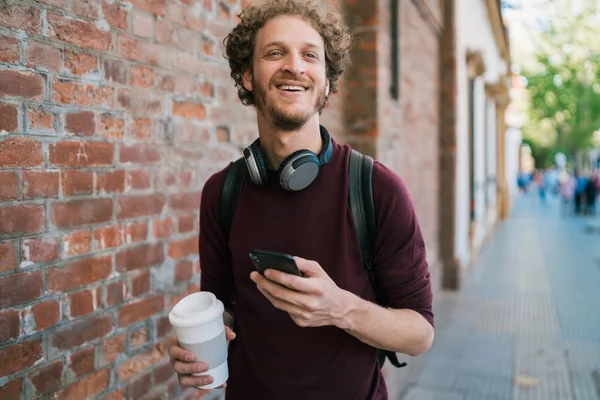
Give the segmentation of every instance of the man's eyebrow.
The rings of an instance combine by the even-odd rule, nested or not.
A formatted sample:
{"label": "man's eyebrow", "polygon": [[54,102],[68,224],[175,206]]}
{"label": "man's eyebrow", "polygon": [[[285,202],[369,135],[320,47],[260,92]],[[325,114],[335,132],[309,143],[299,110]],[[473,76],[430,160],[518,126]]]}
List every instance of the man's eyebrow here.
{"label": "man's eyebrow", "polygon": [[[285,43],[284,43],[280,41],[272,41],[274,42],[269,42],[263,46],[261,47],[266,48],[277,46],[284,47],[285,47]],[[303,45],[310,48],[315,48],[319,49],[323,47],[322,46],[318,44],[311,42],[304,42]]]}

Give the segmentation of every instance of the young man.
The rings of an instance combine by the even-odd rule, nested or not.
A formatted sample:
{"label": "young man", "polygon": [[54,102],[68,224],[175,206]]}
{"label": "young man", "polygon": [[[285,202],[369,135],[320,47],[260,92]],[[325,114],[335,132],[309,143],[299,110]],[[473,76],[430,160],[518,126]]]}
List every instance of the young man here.
{"label": "young man", "polygon": [[[228,328],[230,374],[226,394],[227,400],[248,399],[387,399],[387,391],[376,356],[376,347],[415,356],[429,349],[434,338],[431,289],[424,244],[413,206],[403,183],[393,172],[376,162],[373,171],[373,192],[378,232],[374,247],[374,259],[380,286],[388,301],[389,309],[378,306],[366,271],[363,266],[357,234],[348,204],[348,162],[351,148],[335,143],[319,122],[319,115],[326,105],[329,94],[337,91],[339,78],[349,63],[350,35],[340,16],[318,2],[303,0],[272,0],[247,8],[240,16],[241,22],[226,39],[227,54],[242,103],[256,107],[259,139],[249,150],[249,167],[229,235],[224,235],[219,224],[220,194],[229,166],[209,179],[203,190],[200,217],[201,290],[213,292],[225,305]],[[264,276],[257,273],[247,253],[254,248],[293,254],[303,278],[269,269]],[[207,371],[207,365],[178,346],[173,346],[169,352],[182,386],[196,386],[211,383],[211,377],[197,377],[190,374]],[[318,160],[318,172],[312,181],[296,187],[290,175],[299,162],[298,155],[307,156],[311,151]]]}

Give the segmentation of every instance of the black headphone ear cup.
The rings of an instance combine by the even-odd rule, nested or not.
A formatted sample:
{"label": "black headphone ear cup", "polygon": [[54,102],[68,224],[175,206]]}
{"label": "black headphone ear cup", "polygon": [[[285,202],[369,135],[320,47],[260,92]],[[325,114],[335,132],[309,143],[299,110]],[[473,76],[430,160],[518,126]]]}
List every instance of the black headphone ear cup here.
{"label": "black headphone ear cup", "polygon": [[254,144],[250,147],[255,160],[263,184],[268,183],[268,174],[266,165],[262,151],[258,145]]}

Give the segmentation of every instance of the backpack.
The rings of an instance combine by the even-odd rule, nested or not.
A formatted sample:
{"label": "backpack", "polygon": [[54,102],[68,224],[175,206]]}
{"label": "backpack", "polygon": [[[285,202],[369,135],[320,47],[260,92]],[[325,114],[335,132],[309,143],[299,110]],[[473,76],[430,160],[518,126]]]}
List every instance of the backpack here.
{"label": "backpack", "polygon": [[[349,175],[349,188],[348,199],[358,236],[364,267],[368,273],[369,279],[374,289],[377,304],[386,307],[387,303],[382,292],[379,288],[373,262],[373,244],[377,229],[372,190],[372,179],[373,159],[352,149],[350,156],[348,171]],[[245,161],[243,157],[234,162],[227,174],[221,192],[219,221],[224,236],[228,239],[235,211],[242,189],[246,172]],[[395,367],[400,368],[406,366],[406,362],[400,363],[395,352],[377,349],[379,363],[382,368],[387,357]]]}

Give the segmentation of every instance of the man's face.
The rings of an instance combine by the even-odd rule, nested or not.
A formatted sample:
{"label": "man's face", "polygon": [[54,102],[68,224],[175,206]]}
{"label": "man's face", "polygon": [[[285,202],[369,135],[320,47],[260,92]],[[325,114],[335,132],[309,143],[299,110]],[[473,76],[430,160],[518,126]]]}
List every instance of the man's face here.
{"label": "man's face", "polygon": [[269,21],[257,34],[253,59],[253,71],[247,71],[244,75],[244,86],[253,93],[257,109],[278,128],[288,131],[299,129],[311,118],[324,108],[329,90],[326,74],[326,66],[323,39],[315,29],[301,18],[292,16],[279,16]]}

